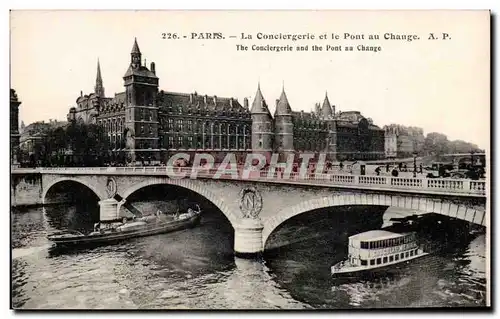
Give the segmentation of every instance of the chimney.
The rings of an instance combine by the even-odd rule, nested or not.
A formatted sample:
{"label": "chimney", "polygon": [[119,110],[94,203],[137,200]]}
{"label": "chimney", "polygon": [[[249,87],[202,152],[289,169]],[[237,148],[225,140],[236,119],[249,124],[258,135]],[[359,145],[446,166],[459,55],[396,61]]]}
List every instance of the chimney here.
{"label": "chimney", "polygon": [[194,99],[194,95],[192,94],[190,94],[190,104],[193,104]]}
{"label": "chimney", "polygon": [[80,91],[80,96],[83,97],[83,91]]}
{"label": "chimney", "polygon": [[231,97],[229,101],[230,107],[233,108],[233,98]]}
{"label": "chimney", "polygon": [[207,96],[205,93],[204,98],[204,103],[206,106],[208,101],[207,100]]}
{"label": "chimney", "polygon": [[152,73],[156,75],[155,68],[155,64],[156,63],[152,62],[150,64],[150,69]]}
{"label": "chimney", "polygon": [[245,97],[244,100],[244,105],[245,109],[249,110],[247,109],[249,109],[249,105],[248,98]]}
{"label": "chimney", "polygon": [[217,106],[217,96],[214,95],[213,100],[215,106]]}

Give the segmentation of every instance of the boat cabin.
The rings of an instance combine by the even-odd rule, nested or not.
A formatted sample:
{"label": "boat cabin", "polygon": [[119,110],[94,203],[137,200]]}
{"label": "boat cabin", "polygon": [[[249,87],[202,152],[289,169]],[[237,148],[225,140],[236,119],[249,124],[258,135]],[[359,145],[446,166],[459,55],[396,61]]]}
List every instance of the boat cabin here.
{"label": "boat cabin", "polygon": [[418,246],[415,233],[395,233],[383,230],[372,230],[349,237],[349,260],[350,264],[360,266],[379,266],[388,263],[397,262],[414,256],[418,254]]}

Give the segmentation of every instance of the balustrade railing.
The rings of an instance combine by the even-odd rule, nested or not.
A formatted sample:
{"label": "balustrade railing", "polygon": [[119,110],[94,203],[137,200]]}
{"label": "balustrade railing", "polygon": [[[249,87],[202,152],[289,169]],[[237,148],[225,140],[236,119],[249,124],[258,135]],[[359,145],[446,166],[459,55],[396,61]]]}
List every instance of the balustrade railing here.
{"label": "balustrade railing", "polygon": [[428,184],[427,186],[428,188],[447,189],[452,189],[457,190],[464,189],[464,183],[462,180],[452,179],[429,179],[427,180]]}
{"label": "balustrade railing", "polygon": [[[231,179],[235,178],[264,181],[275,181],[319,184],[333,186],[344,186],[364,188],[393,189],[411,189],[444,193],[463,193],[485,195],[486,191],[486,181],[482,180],[456,179],[430,178],[411,178],[384,176],[338,174],[316,174],[309,172],[301,174],[297,172],[287,173],[281,171],[259,170],[249,170],[247,178],[243,176],[243,168],[232,168],[219,172],[218,168],[167,167],[166,167],[161,166],[157,167],[50,167],[29,169],[30,172],[78,174],[92,174],[145,175],[168,175],[173,174],[180,176],[183,172],[184,178],[189,178],[193,172],[200,178],[214,178]],[[13,172],[21,173],[28,170],[21,168],[14,168]]]}
{"label": "balustrade railing", "polygon": [[387,181],[385,176],[369,176],[363,175],[358,177],[358,180],[360,184],[377,185],[383,185],[387,184]]}
{"label": "balustrade railing", "polygon": [[421,188],[424,184],[422,179],[416,178],[407,178],[393,177],[389,177],[391,178],[390,183],[390,185],[394,186],[398,186],[404,188],[411,187],[409,188],[414,187]]}

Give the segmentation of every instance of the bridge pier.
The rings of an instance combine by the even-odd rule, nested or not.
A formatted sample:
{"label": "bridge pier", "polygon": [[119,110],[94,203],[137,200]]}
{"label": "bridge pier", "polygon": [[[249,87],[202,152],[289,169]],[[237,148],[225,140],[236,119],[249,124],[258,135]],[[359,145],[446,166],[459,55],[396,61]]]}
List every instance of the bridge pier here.
{"label": "bridge pier", "polygon": [[247,258],[252,258],[257,257],[262,254],[263,250],[263,244],[262,233],[263,227],[262,222],[258,219],[242,218],[238,224],[234,226],[235,233],[234,240],[234,249],[236,257]]}
{"label": "bridge pier", "polygon": [[118,211],[118,201],[113,198],[109,198],[104,200],[99,201],[100,211],[100,221],[107,221],[116,220],[118,217],[119,212]]}

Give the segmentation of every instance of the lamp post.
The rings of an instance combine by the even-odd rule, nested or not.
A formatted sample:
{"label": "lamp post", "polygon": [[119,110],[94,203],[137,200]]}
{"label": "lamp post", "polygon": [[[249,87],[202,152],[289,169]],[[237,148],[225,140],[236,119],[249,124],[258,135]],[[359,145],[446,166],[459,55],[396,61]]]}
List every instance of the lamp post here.
{"label": "lamp post", "polygon": [[417,167],[416,160],[417,156],[417,152],[413,152],[414,165],[413,172],[413,177],[416,177]]}

